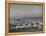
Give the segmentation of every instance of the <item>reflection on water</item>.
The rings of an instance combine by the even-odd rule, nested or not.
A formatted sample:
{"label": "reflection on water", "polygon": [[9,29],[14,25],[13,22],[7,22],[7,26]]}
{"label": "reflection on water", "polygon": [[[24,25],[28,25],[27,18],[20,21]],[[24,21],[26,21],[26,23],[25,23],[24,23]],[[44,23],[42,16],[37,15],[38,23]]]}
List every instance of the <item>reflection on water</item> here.
{"label": "reflection on water", "polygon": [[42,26],[43,28],[42,21],[42,17],[36,17],[38,18],[34,17],[36,18],[30,17],[19,17],[21,18],[16,18],[16,21],[15,18],[10,18],[10,32],[35,32],[39,31],[37,32],[42,31]]}

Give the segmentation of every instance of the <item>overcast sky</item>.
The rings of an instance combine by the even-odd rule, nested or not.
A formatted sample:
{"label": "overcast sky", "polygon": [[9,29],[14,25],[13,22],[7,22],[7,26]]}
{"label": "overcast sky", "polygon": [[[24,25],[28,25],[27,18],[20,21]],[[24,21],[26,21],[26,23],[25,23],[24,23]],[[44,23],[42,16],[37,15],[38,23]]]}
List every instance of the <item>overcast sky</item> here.
{"label": "overcast sky", "polygon": [[30,5],[20,5],[10,4],[10,17],[20,17],[24,16],[29,17],[27,16],[34,17],[42,16],[42,6]]}

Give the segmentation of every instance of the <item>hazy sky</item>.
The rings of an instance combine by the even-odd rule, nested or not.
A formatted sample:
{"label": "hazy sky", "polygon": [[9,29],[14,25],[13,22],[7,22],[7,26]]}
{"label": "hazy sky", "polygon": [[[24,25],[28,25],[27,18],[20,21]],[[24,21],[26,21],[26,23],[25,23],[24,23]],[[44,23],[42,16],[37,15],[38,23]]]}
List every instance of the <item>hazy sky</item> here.
{"label": "hazy sky", "polygon": [[28,16],[33,17],[38,16],[36,17],[41,16],[42,16],[42,7],[41,6],[31,5],[19,5],[11,4],[10,7],[10,17],[15,17],[13,16],[17,17]]}

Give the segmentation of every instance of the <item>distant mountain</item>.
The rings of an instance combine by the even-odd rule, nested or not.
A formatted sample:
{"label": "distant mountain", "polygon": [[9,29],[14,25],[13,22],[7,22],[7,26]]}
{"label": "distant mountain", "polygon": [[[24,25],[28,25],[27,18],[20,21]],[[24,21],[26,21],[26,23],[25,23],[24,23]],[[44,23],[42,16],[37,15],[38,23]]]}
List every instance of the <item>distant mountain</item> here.
{"label": "distant mountain", "polygon": [[10,17],[10,21],[21,20],[22,18],[25,19],[42,19],[42,15],[41,17],[27,17],[23,16],[25,17],[17,17],[13,18],[15,17]]}

